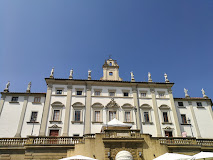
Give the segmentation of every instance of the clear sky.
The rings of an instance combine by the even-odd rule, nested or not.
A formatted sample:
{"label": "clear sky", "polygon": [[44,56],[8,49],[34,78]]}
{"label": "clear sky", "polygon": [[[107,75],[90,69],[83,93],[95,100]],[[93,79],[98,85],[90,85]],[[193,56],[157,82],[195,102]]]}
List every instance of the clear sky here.
{"label": "clear sky", "polygon": [[75,79],[86,79],[88,69],[92,69],[92,79],[99,79],[102,75],[102,66],[105,60],[112,54],[112,58],[117,60],[120,67],[120,77],[128,81],[130,80],[130,72],[133,71],[136,81],[147,81],[147,73],[151,72],[153,81],[158,82],[163,82],[164,78],[163,74],[166,72],[170,81],[175,83],[173,89],[174,97],[184,97],[183,87],[188,88],[190,97],[202,97],[201,90],[203,87],[208,97],[213,98],[213,69],[212,65],[213,51],[213,0],[44,0],[0,0],[0,90],[3,91],[8,80],[11,81],[10,92],[21,92],[26,91],[27,85],[32,80],[32,92],[46,92],[46,84],[44,78],[49,76],[52,67],[55,67],[55,78],[68,78],[69,74],[69,70],[73,68]]}

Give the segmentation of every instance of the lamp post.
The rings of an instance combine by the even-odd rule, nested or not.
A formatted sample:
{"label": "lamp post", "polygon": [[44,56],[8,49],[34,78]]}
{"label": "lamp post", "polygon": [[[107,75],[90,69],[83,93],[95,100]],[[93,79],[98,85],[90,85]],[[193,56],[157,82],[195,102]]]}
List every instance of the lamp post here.
{"label": "lamp post", "polygon": [[32,115],[32,119],[33,125],[31,133],[31,137],[33,135],[34,125],[36,119],[36,115]]}
{"label": "lamp post", "polygon": [[194,137],[192,129],[192,126],[190,122],[192,121],[190,120],[189,117],[187,121],[190,126],[192,135],[192,137]]}
{"label": "lamp post", "polygon": [[[135,115],[136,123],[137,125],[137,112],[136,114],[137,110],[136,106],[134,107]],[[137,130],[138,128],[138,127],[136,124]]]}

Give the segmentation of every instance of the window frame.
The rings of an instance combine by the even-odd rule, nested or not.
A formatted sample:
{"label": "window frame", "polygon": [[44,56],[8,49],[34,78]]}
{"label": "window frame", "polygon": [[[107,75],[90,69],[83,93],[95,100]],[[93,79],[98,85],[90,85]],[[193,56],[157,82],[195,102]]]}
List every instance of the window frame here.
{"label": "window frame", "polygon": [[[92,123],[103,123],[103,108],[104,106],[100,103],[95,103],[91,106],[92,108]],[[99,111],[100,113],[100,121],[96,121],[96,117],[95,112],[96,112]]]}
{"label": "window frame", "polygon": [[[196,102],[197,107],[201,107],[202,109],[203,105],[202,102],[198,101],[200,102]],[[199,104],[201,105],[198,105]]]}
{"label": "window frame", "polygon": [[[108,96],[111,97],[115,97],[116,95],[116,90],[114,89],[109,89],[108,92]],[[114,95],[110,95],[110,93],[114,93]]]}
{"label": "window frame", "polygon": [[[161,98],[166,98],[166,96],[165,91],[158,91],[158,97]],[[163,95],[164,96],[161,95],[162,93]]]}
{"label": "window frame", "polygon": [[[179,101],[178,100],[177,104],[178,102],[178,107],[184,107],[184,103]],[[179,105],[181,102],[182,104],[183,105]]]}
{"label": "window frame", "polygon": [[[11,98],[11,102],[18,102],[19,97],[17,96],[12,96]],[[14,100],[15,97],[16,100]]]}
{"label": "window frame", "polygon": [[[83,119],[84,111],[85,107],[84,104],[81,103],[81,102],[77,102],[73,104],[72,107],[72,119],[71,117],[72,121],[70,122],[74,123],[78,123],[82,124],[83,123]],[[80,121],[74,121],[76,120],[75,117],[75,111],[80,111]]]}
{"label": "window frame", "polygon": [[[181,122],[182,124],[188,124],[188,122],[187,122],[187,117],[186,117],[186,114],[181,114]],[[184,120],[184,119],[186,119]],[[185,118],[184,118],[185,117]],[[185,121],[185,122],[184,122]]]}
{"label": "window frame", "polygon": [[[162,124],[172,124],[170,112],[171,108],[170,110],[170,107],[167,105],[164,104],[159,107],[159,108],[161,112]],[[163,112],[167,112],[168,122],[165,122],[164,119]]]}
{"label": "window frame", "polygon": [[[84,88],[75,88],[75,95],[78,96],[83,96],[84,94],[83,90],[84,92]],[[78,94],[78,92],[81,92],[81,95]]]}
{"label": "window frame", "polygon": [[[38,111],[31,111],[31,114],[29,121],[31,123],[36,123],[38,118]],[[32,116],[33,113],[37,113],[35,121],[32,121],[32,118],[33,114]]]}
{"label": "window frame", "polygon": [[[41,103],[41,97],[34,97],[34,99],[33,103]],[[34,101],[37,99],[39,99],[39,101]]]}

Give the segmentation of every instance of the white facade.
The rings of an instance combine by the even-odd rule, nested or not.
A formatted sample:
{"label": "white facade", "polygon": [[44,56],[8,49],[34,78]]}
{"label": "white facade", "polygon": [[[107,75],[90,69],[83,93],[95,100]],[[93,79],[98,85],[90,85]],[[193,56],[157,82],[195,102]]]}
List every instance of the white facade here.
{"label": "white facade", "polygon": [[[140,129],[142,134],[150,134],[154,137],[158,137],[171,136],[176,137],[187,136],[199,138],[213,138],[213,124],[212,101],[208,98],[192,98],[188,97],[184,98],[173,98],[171,90],[173,84],[167,81],[162,83],[148,82],[135,82],[133,76],[130,82],[122,81],[118,73],[119,66],[111,58],[103,65],[103,77],[99,80],[91,80],[88,75],[88,80],[64,79],[55,79],[51,73],[51,78],[46,78],[46,82],[48,86],[47,93],[30,93],[29,91],[25,93],[19,93],[9,92],[9,89],[1,93],[2,97],[0,103],[0,137],[14,137],[41,136],[81,136],[85,134],[91,134],[100,132],[103,124],[107,124],[114,117],[120,121],[128,124],[132,124],[132,129]],[[35,119],[32,119],[33,114]],[[208,127],[208,132],[205,131]]]}

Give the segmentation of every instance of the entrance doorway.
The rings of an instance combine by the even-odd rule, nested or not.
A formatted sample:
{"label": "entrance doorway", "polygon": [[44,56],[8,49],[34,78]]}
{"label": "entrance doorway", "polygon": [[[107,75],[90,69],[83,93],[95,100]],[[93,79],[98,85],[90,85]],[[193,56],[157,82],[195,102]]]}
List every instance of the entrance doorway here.
{"label": "entrance doorway", "polygon": [[59,135],[59,130],[50,130],[49,136],[56,137]]}

